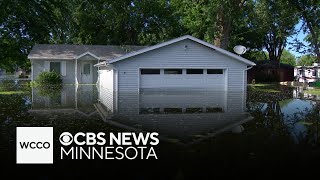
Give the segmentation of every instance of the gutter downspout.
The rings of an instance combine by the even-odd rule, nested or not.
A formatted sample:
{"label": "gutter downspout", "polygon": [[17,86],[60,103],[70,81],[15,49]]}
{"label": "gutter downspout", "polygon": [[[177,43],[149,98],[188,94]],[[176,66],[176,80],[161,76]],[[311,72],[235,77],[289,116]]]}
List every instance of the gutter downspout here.
{"label": "gutter downspout", "polygon": [[[243,82],[244,86],[243,90],[246,91],[246,87],[244,87],[248,84],[245,85],[245,75],[246,71],[247,71],[253,68],[253,66],[249,66],[251,67],[248,67],[244,70],[243,75]],[[248,82],[247,81],[247,83],[248,83]]]}
{"label": "gutter downspout", "polygon": [[78,65],[77,58],[74,57],[75,61],[75,84],[78,85],[78,81],[77,74],[78,76],[77,69],[78,69],[77,66]]}
{"label": "gutter downspout", "polygon": [[[100,82],[100,74],[99,76],[100,70],[100,66],[96,66],[97,68],[97,78],[96,85],[97,87],[99,83],[100,84],[99,80]],[[100,57],[97,62],[98,65],[100,62]]]}
{"label": "gutter downspout", "polygon": [[243,110],[245,110],[246,105],[247,91],[246,93],[247,89],[247,85],[248,81],[246,84],[244,82],[246,81],[245,78],[246,77],[248,76],[244,76],[246,75],[244,74],[248,72],[245,72],[253,68],[253,66],[249,66],[251,67],[246,67],[248,68],[244,69],[243,74],[243,83],[244,87],[243,88],[243,92],[244,94],[243,95],[244,99]]}

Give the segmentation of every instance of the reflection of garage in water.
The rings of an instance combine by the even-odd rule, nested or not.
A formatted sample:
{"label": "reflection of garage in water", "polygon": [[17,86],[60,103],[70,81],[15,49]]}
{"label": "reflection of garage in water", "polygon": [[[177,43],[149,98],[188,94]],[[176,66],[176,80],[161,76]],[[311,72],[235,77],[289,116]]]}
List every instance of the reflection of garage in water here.
{"label": "reflection of garage in water", "polygon": [[154,131],[158,132],[163,137],[171,139],[177,139],[181,140],[193,138],[203,138],[225,131],[240,133],[244,128],[239,126],[253,118],[245,112],[245,93],[241,91],[237,92],[215,91],[206,90],[202,91],[197,90],[191,91],[172,91],[168,90],[158,91],[145,91],[142,93],[137,92],[119,93],[117,97],[111,92],[105,89],[99,89],[99,103],[95,105],[100,115],[106,122],[116,126],[130,130]]}

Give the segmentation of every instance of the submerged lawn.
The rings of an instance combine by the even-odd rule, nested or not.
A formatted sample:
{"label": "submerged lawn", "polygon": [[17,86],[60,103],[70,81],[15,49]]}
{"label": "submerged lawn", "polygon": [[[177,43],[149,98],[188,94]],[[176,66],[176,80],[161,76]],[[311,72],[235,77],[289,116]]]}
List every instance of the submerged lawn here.
{"label": "submerged lawn", "polygon": [[257,84],[249,84],[248,86],[249,88],[247,89],[254,91],[269,92],[282,92],[279,89],[279,85],[277,84],[264,84],[261,83]]}
{"label": "submerged lawn", "polygon": [[25,94],[31,91],[31,90],[30,86],[28,82],[19,82],[19,83],[12,80],[3,80],[1,81],[0,82],[0,95],[4,95],[21,94]]}
{"label": "submerged lawn", "polygon": [[28,93],[25,91],[0,91],[0,95],[6,95],[19,94]]}
{"label": "submerged lawn", "polygon": [[304,93],[306,93],[316,95],[320,95],[320,88],[316,88],[318,89],[313,89],[305,90]]}

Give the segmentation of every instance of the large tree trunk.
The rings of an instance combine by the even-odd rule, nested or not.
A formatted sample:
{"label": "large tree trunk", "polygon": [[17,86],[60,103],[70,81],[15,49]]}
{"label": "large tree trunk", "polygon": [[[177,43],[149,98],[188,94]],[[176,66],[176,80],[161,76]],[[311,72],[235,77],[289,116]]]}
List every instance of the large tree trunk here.
{"label": "large tree trunk", "polygon": [[232,29],[232,18],[230,15],[230,13],[226,13],[226,11],[241,11],[246,1],[247,0],[234,0],[232,3],[231,9],[226,9],[226,8],[222,6],[218,7],[220,8],[216,17],[216,22],[217,20],[216,26],[218,26],[214,41],[214,45],[223,49],[227,49],[229,45],[230,41],[230,37]]}
{"label": "large tree trunk", "polygon": [[230,35],[232,28],[232,23],[230,17],[225,16],[224,12],[223,14],[224,9],[222,7],[220,11],[220,12],[217,16],[217,20],[218,30],[217,34],[215,37],[214,41],[214,45],[223,49],[227,49],[229,45],[230,39]]}

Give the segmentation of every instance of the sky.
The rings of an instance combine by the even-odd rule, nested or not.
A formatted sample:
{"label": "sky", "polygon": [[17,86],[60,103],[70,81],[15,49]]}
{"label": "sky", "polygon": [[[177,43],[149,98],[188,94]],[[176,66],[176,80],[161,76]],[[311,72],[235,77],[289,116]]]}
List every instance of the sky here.
{"label": "sky", "polygon": [[[307,44],[307,42],[303,40],[305,38],[306,34],[302,32],[304,31],[300,30],[302,25],[302,24],[301,20],[295,27],[295,29],[299,31],[299,30],[301,31],[297,34],[293,35],[293,36],[288,38],[288,42],[293,42],[293,41],[296,37],[297,39],[305,44]],[[297,57],[299,57],[303,55],[304,54],[302,54],[298,52],[295,52],[297,51],[293,48],[294,49],[288,50]],[[286,49],[291,46],[289,44]]]}

